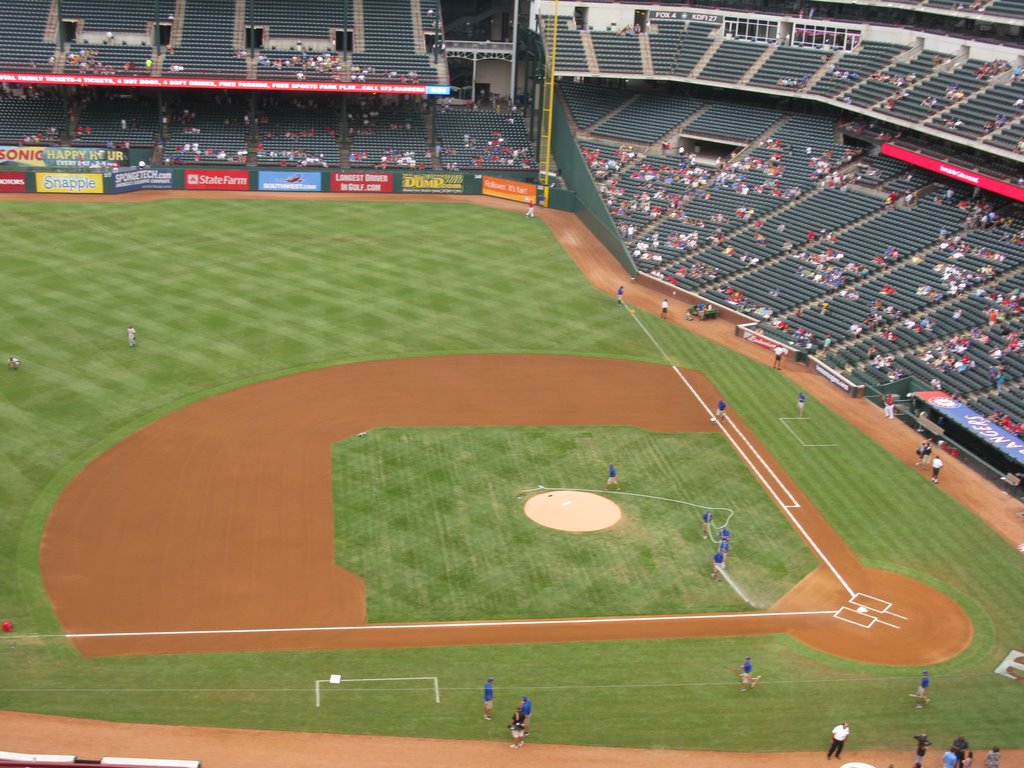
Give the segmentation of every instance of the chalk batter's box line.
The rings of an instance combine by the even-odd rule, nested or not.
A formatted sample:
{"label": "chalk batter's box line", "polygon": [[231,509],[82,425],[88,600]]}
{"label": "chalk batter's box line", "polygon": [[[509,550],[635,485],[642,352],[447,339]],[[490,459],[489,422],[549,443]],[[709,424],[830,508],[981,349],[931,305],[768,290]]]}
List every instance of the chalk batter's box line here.
{"label": "chalk batter's box line", "polygon": [[892,611],[892,603],[864,593],[858,593],[850,599],[850,603],[858,606],[862,606],[870,610],[889,615],[899,619],[908,620],[908,617],[903,616]]}
{"label": "chalk batter's box line", "polygon": [[883,620],[873,615],[843,606],[833,614],[834,618],[847,622],[866,629],[870,629],[877,623],[896,629],[900,629],[899,626]]}
{"label": "chalk batter's box line", "polygon": [[802,439],[786,422],[789,421],[793,421],[812,420],[808,417],[779,417],[780,421],[800,444],[806,448],[831,447],[838,447],[838,444],[811,444],[805,443]]}
{"label": "chalk batter's box line", "polygon": [[876,623],[875,617],[860,613],[853,609],[843,606],[833,614],[834,618],[853,624],[862,628],[869,629]]}
{"label": "chalk batter's box line", "polygon": [[861,606],[879,612],[887,612],[892,606],[891,602],[860,592],[858,592],[850,598],[849,602],[857,606]]}

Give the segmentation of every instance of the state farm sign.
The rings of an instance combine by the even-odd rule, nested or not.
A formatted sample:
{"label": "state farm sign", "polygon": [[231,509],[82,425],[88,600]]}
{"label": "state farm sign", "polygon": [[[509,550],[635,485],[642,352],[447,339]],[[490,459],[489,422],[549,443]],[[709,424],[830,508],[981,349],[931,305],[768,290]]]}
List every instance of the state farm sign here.
{"label": "state farm sign", "polygon": [[193,190],[247,190],[249,186],[249,171],[219,170],[185,170],[185,188]]}

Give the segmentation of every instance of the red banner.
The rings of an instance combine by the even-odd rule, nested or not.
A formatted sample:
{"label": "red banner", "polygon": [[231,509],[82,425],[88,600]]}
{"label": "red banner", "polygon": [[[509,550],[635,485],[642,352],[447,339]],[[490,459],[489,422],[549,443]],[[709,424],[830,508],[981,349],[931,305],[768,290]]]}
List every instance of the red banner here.
{"label": "red banner", "polygon": [[883,144],[881,151],[883,155],[890,156],[916,166],[921,167],[939,174],[1010,198],[1015,200],[1024,202],[1024,188],[984,175],[979,172],[966,169],[949,162],[937,159],[890,144]]}
{"label": "red banner", "polygon": [[0,81],[19,84],[170,88],[190,88],[347,93],[380,94],[447,95],[451,92],[449,86],[428,86],[421,84],[389,83],[362,83],[329,81],[325,82],[301,80],[279,81],[190,77],[149,77],[7,72],[0,72]]}
{"label": "red banner", "polygon": [[385,173],[331,173],[331,192],[380,192],[389,193],[393,191],[393,175]]}
{"label": "red banner", "polygon": [[779,346],[785,346],[779,342],[763,335],[759,329],[753,331],[743,328],[742,334],[742,338],[746,341],[750,342],[768,349],[773,349]]}
{"label": "red banner", "polygon": [[185,173],[185,189],[196,190],[248,190],[249,184],[249,171],[210,169],[187,169]]}
{"label": "red banner", "polygon": [[17,172],[0,172],[0,193],[17,193],[26,191],[26,177],[25,173]]}

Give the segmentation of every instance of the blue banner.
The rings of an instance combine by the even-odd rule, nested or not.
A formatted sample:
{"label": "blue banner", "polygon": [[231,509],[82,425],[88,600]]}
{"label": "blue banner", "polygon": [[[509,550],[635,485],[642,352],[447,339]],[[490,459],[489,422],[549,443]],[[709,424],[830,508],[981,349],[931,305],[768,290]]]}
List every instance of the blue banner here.
{"label": "blue banner", "polygon": [[1024,463],[1024,439],[1013,434],[992,422],[986,417],[950,397],[947,393],[939,391],[926,391],[913,393],[930,407],[942,413],[947,419],[968,430],[989,445],[997,449],[1016,462]]}
{"label": "blue banner", "polygon": [[302,172],[296,171],[290,172],[260,171],[258,175],[258,190],[263,191],[309,192],[318,192],[322,190],[322,174],[318,172]]}
{"label": "blue banner", "polygon": [[111,174],[110,192],[117,193],[153,189],[173,189],[173,171],[164,169],[135,167],[116,169]]}

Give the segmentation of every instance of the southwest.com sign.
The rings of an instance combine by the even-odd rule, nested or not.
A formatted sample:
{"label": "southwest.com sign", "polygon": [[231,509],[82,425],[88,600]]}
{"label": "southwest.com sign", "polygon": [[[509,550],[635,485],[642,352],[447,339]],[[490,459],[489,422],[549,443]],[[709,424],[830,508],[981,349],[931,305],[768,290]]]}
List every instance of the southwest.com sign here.
{"label": "southwest.com sign", "polygon": [[94,173],[90,174],[80,173],[39,173],[36,177],[36,191],[42,193],[85,194],[103,194],[103,175]]}
{"label": "southwest.com sign", "polygon": [[261,171],[258,175],[258,190],[263,191],[306,192],[319,192],[322,188],[322,174],[318,172],[277,172]]}

